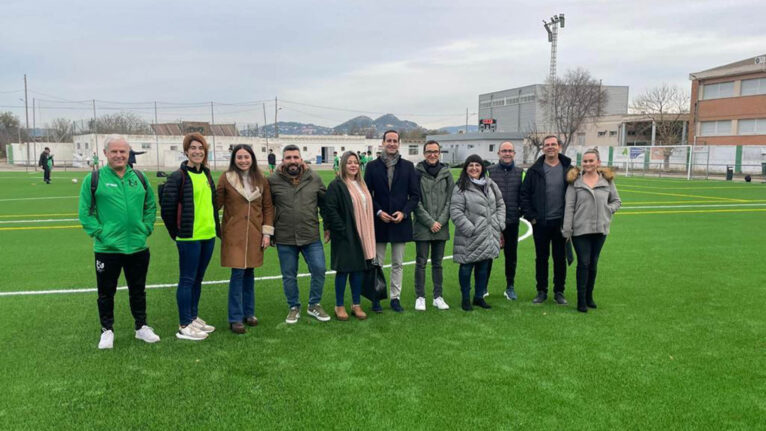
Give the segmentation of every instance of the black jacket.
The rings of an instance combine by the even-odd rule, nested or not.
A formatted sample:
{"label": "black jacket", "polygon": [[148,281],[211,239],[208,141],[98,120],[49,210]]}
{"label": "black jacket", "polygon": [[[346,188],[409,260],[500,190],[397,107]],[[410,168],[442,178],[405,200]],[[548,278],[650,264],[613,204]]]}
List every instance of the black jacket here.
{"label": "black jacket", "polygon": [[347,187],[341,179],[337,178],[329,184],[325,197],[324,226],[330,231],[331,239],[331,268],[336,271],[349,272],[361,271],[367,269],[367,263],[365,259],[360,238],[356,228],[353,204]]}
{"label": "black jacket", "polygon": [[489,167],[488,172],[490,177],[497,185],[501,191],[506,213],[506,224],[514,224],[519,223],[520,212],[520,198],[523,173],[523,170],[514,163],[513,168],[509,170],[504,169],[499,163]]}
{"label": "black jacket", "polygon": [[[364,179],[373,200],[373,208],[375,219],[375,226],[376,242],[381,243],[408,242],[413,240],[413,230],[411,214],[417,206],[420,197],[419,176],[416,171],[413,163],[400,157],[395,167],[393,180],[390,190],[388,184],[387,168],[379,157],[366,165]],[[376,215],[380,209],[391,215],[398,210],[404,214],[404,220],[399,223],[385,223]]]}
{"label": "black jacket", "polygon": [[[546,185],[545,174],[543,165],[545,156],[543,155],[528,169],[524,180],[521,187],[521,195],[520,202],[522,214],[528,221],[543,224],[545,223],[546,203]],[[566,190],[567,184],[566,179],[567,173],[571,167],[571,159],[559,153],[558,158],[564,170],[561,186],[563,190]],[[562,209],[564,204],[563,198],[566,193],[562,193]]]}
{"label": "black jacket", "polygon": [[[161,217],[172,239],[181,238],[189,238],[193,237],[194,217],[194,206],[193,185],[188,173],[187,161],[183,161],[178,170],[174,171],[167,179],[160,197],[161,211]],[[215,210],[216,190],[215,185],[208,168],[203,166],[202,171],[206,175],[211,190],[216,232],[216,236],[221,237],[220,224],[218,214]],[[193,170],[191,172],[200,173]]]}

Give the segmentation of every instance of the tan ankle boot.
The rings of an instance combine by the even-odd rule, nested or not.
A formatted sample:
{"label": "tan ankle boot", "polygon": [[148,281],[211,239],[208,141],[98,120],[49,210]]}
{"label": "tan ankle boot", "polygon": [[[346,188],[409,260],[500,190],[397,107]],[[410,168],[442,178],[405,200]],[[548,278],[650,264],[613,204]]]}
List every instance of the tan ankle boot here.
{"label": "tan ankle boot", "polygon": [[352,305],[351,309],[352,313],[357,319],[361,320],[365,320],[367,317],[366,313],[363,311],[360,305]]}
{"label": "tan ankle boot", "polygon": [[349,317],[344,306],[339,307],[337,305],[335,308],[335,314],[337,319],[341,321],[346,321],[350,318]]}

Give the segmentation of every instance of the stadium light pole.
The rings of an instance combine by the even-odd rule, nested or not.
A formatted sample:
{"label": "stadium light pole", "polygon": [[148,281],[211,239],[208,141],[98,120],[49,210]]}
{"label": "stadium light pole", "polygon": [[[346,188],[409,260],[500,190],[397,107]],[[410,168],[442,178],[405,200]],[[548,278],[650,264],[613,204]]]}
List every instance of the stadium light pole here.
{"label": "stadium light pole", "polygon": [[548,34],[548,40],[551,45],[551,56],[549,72],[551,79],[555,79],[556,75],[557,48],[558,30],[559,27],[564,28],[565,24],[565,19],[564,14],[558,14],[551,17],[550,21],[543,20],[543,24],[545,29]]}

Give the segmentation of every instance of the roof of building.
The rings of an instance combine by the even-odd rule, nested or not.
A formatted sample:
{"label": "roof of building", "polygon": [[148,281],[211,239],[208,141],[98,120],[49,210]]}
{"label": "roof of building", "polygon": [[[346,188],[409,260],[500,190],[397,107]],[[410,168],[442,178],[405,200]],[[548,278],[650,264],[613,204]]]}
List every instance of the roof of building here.
{"label": "roof of building", "polygon": [[688,76],[690,80],[708,79],[757,72],[766,71],[766,54],[756,56],[724,65],[698,72],[692,73]]}

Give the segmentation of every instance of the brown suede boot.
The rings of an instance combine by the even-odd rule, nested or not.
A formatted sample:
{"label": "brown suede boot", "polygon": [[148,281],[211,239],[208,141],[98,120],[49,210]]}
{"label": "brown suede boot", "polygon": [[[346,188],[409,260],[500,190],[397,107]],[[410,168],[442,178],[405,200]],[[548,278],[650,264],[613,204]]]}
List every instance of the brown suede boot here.
{"label": "brown suede boot", "polygon": [[344,306],[340,306],[340,307],[336,306],[335,309],[335,314],[337,319],[341,321],[346,321],[350,318],[349,317]]}
{"label": "brown suede boot", "polygon": [[364,320],[367,318],[367,314],[363,311],[360,305],[356,304],[352,305],[351,309],[352,313],[356,318],[360,320]]}

